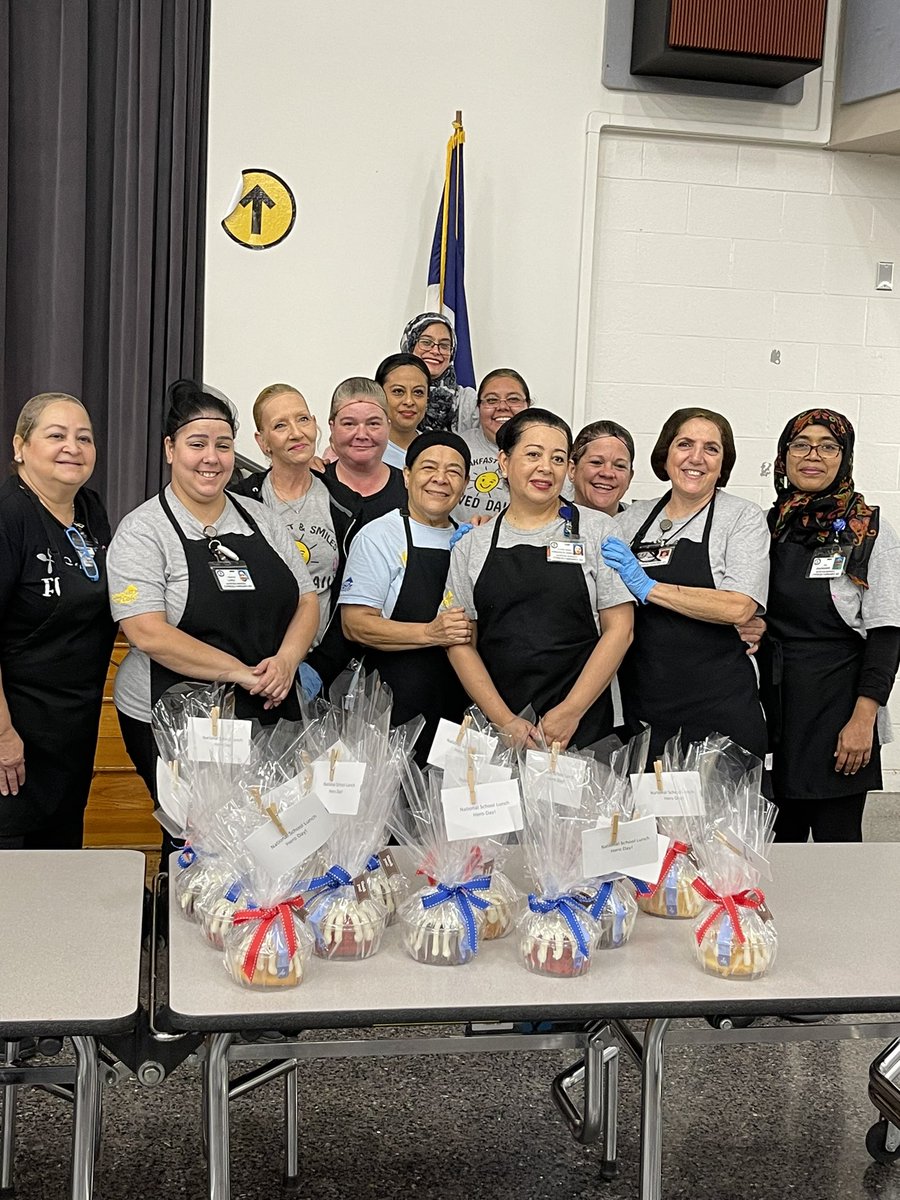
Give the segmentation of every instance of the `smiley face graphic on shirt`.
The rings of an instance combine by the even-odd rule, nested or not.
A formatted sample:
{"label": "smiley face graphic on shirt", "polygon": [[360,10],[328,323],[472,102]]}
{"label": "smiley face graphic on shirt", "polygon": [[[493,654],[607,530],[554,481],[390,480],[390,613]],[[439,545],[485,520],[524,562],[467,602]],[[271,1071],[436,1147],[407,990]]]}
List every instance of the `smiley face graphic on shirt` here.
{"label": "smiley face graphic on shirt", "polygon": [[307,545],[301,540],[295,538],[295,544],[304,561],[304,563],[308,565],[311,557],[310,551]]}
{"label": "smiley face graphic on shirt", "polygon": [[476,477],[474,481],[475,489],[479,492],[485,494],[489,493],[495,489],[499,483],[499,476],[496,471],[490,470],[483,472]]}

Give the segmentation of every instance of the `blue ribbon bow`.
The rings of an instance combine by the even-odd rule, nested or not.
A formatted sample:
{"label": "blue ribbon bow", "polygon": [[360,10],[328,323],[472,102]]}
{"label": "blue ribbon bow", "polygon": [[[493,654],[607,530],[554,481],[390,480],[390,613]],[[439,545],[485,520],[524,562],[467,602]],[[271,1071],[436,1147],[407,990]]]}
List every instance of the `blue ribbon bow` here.
{"label": "blue ribbon bow", "polygon": [[[550,899],[538,897],[531,892],[528,896],[528,905],[532,912],[544,914],[554,910],[559,911],[566,921],[575,939],[579,952],[584,959],[589,957],[591,947],[579,918],[579,912],[584,912],[584,906],[575,895],[563,895]],[[593,904],[589,912],[594,916],[593,909]]]}
{"label": "blue ribbon bow", "polygon": [[627,875],[627,877],[634,887],[638,896],[646,896],[652,894],[654,889],[652,885],[649,884],[645,881]]}
{"label": "blue ribbon bow", "polygon": [[381,862],[377,855],[371,855],[368,860],[366,866],[367,871],[372,872],[378,870],[381,866]]}
{"label": "blue ribbon bow", "polygon": [[322,889],[332,890],[352,884],[352,876],[340,865],[334,864],[324,875],[313,878],[310,882],[310,889]]}
{"label": "blue ribbon bow", "polygon": [[465,922],[469,946],[473,955],[477,953],[478,946],[477,935],[477,927],[472,905],[481,910],[486,910],[489,906],[489,902],[485,897],[473,894],[477,891],[489,890],[492,879],[488,876],[481,876],[464,883],[450,886],[439,882],[434,892],[422,896],[422,908],[429,909],[451,900],[455,902]]}
{"label": "blue ribbon bow", "polygon": [[179,866],[184,870],[193,863],[197,857],[196,853],[190,845],[185,845],[177,860]]}

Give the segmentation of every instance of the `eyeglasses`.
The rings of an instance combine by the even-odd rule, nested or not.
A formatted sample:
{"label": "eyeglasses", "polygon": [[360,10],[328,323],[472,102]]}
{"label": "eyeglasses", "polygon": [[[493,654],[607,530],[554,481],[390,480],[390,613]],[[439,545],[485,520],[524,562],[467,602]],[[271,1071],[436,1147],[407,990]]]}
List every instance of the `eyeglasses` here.
{"label": "eyeglasses", "polygon": [[433,338],[429,336],[421,336],[417,341],[416,345],[422,349],[427,350],[437,349],[443,354],[449,354],[452,349],[452,342],[449,340],[443,340],[437,341]]}
{"label": "eyeglasses", "polygon": [[100,577],[100,573],[94,557],[94,548],[87,543],[82,532],[78,527],[73,525],[65,529],[66,537],[78,556],[80,567],[87,578],[95,583]]}
{"label": "eyeglasses", "polygon": [[839,457],[842,452],[842,447],[835,442],[826,441],[817,445],[804,440],[797,440],[788,444],[787,449],[792,456],[799,458],[807,458],[815,451],[822,460],[829,460]]}
{"label": "eyeglasses", "polygon": [[524,397],[513,396],[504,398],[490,397],[483,397],[480,403],[480,407],[490,409],[494,409],[504,406],[508,408],[512,411],[520,411],[528,406],[528,402]]}

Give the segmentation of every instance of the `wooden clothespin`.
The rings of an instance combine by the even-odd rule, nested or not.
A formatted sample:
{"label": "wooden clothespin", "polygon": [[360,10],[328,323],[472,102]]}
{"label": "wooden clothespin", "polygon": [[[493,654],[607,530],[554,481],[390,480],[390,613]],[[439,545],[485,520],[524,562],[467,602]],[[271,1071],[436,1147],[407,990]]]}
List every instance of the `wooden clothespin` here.
{"label": "wooden clothespin", "polygon": [[470,747],[467,754],[467,784],[469,792],[470,805],[474,805],[477,801],[476,790],[476,772],[473,752]]}
{"label": "wooden clothespin", "polygon": [[257,786],[250,786],[248,789],[248,793],[256,805],[260,812],[264,812],[261,796],[261,789]]}
{"label": "wooden clothespin", "polygon": [[213,706],[210,711],[210,715],[211,733],[214,738],[218,737],[218,725],[220,713],[220,710],[218,706]]}
{"label": "wooden clothespin", "polygon": [[177,782],[179,778],[180,765],[178,759],[173,759],[168,764],[174,780]]}
{"label": "wooden clothespin", "polygon": [[661,760],[654,760],[654,771],[658,793],[664,791],[663,777],[663,769]]}
{"label": "wooden clothespin", "polygon": [[457,745],[461,744],[464,736],[470,725],[472,719],[470,714],[466,714],[463,718],[459,732],[455,740]]}
{"label": "wooden clothespin", "polygon": [[340,756],[340,748],[336,746],[330,751],[329,760],[329,783],[334,781],[335,768]]}
{"label": "wooden clothespin", "polygon": [[609,845],[612,846],[617,844],[619,828],[619,822],[620,816],[618,812],[614,812],[611,819],[610,840]]}
{"label": "wooden clothespin", "polygon": [[274,804],[270,804],[266,807],[265,812],[276,827],[278,831],[283,837],[287,837],[287,831],[280,819]]}
{"label": "wooden clothespin", "polygon": [[555,773],[557,770],[559,753],[561,749],[561,742],[557,740],[552,742],[551,748],[550,763],[551,771]]}
{"label": "wooden clothespin", "polygon": [[717,829],[713,831],[713,837],[718,841],[725,845],[727,848],[740,857],[744,857],[743,851],[737,847],[730,841],[728,839],[722,831]]}

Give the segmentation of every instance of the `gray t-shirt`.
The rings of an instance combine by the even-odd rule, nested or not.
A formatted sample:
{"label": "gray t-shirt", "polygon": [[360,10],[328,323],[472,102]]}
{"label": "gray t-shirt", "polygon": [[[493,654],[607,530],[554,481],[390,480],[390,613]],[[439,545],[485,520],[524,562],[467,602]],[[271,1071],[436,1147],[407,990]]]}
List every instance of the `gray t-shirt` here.
{"label": "gray t-shirt", "polygon": [[[599,633],[598,611],[623,603],[633,602],[633,598],[616,573],[603,564],[599,547],[605,538],[615,533],[613,519],[599,512],[579,507],[579,537],[585,542],[585,556],[580,568],[573,563],[558,563],[558,570],[582,570],[585,577],[591,606]],[[488,556],[495,525],[493,521],[475,528],[463,536],[452,551],[448,586],[451,593],[448,606],[462,606],[470,618],[477,620],[478,615],[474,600],[474,587]],[[514,528],[505,517],[501,524],[497,545],[500,549],[520,545],[547,546],[549,542],[564,538],[564,519],[558,518],[539,529],[525,531]],[[541,604],[540,594],[535,592],[536,612]]]}
{"label": "gray t-shirt", "polygon": [[[108,548],[107,568],[112,617],[117,621],[152,612],[163,612],[169,625],[177,626],[184,613],[188,592],[188,567],[181,541],[156,496],[152,498],[123,518]],[[117,708],[133,719],[150,721],[150,659],[146,654],[132,647],[119,667],[115,677],[114,700]],[[254,518],[262,534],[295,575],[301,595],[314,591],[314,584],[288,530],[262,502],[241,496],[238,501]],[[205,540],[201,523],[182,505],[168,485],[164,496],[186,537],[191,540]],[[252,532],[226,493],[225,509],[215,525],[219,533],[250,536]]]}
{"label": "gray t-shirt", "polygon": [[[711,571],[715,587],[720,590],[733,591],[749,596],[764,610],[768,594],[770,537],[763,510],[751,501],[719,489],[716,494],[708,547]],[[665,532],[660,529],[659,522],[666,516],[663,508],[642,537],[642,541],[651,542],[662,539],[673,544],[682,537],[695,542],[702,541],[710,511],[708,507],[692,520],[675,521],[671,529]],[[657,501],[636,500],[614,519],[614,535],[629,544],[648,517]]]}
{"label": "gray t-shirt", "polygon": [[271,481],[271,474],[266,474],[261,490],[261,499],[279,518],[292,537],[306,565],[319,599],[320,613],[319,626],[314,645],[317,645],[328,623],[331,609],[331,587],[338,568],[339,550],[331,514],[329,493],[322,481],[313,477],[312,483],[305,495],[295,500],[278,499]]}
{"label": "gray t-shirt", "polygon": [[474,516],[494,516],[503,510],[509,502],[509,492],[507,483],[500,473],[497,446],[489,440],[480,427],[461,433],[470,450],[472,462],[466,489],[460,502],[452,514],[457,521],[468,521]]}

